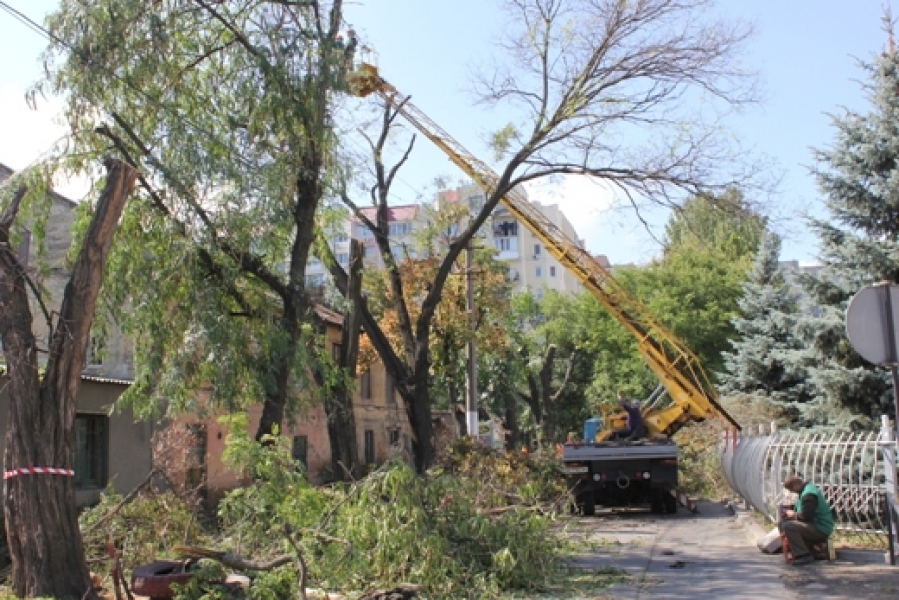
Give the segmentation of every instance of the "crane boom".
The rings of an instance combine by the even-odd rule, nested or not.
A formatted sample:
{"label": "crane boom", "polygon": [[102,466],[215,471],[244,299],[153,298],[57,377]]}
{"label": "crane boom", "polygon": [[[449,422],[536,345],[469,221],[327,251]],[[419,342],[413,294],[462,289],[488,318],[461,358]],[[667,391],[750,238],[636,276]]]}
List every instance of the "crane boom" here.
{"label": "crane boom", "polygon": [[[739,430],[740,426],[718,403],[717,394],[694,353],[652,315],[649,310],[591,255],[572,240],[532,204],[521,191],[513,187],[500,199],[501,204],[535,236],[558,262],[572,273],[582,284],[636,340],[641,355],[666,389],[673,405],[645,415],[645,423],[649,432],[671,435],[688,421],[701,421],[717,413]],[[347,75],[347,81],[352,92],[359,96],[378,95],[439,148],[464,172],[488,193],[496,189],[500,178],[488,165],[476,157],[414,105],[393,86],[381,78],[376,67],[363,63],[359,69]]]}

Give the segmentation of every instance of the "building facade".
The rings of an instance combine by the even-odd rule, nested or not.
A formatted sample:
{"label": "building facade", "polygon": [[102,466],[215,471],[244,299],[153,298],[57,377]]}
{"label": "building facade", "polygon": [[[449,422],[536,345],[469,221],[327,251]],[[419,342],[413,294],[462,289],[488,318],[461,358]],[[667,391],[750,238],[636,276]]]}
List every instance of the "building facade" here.
{"label": "building facade", "polygon": [[[550,254],[541,242],[524,227],[500,204],[493,212],[477,242],[496,249],[496,259],[506,264],[513,292],[529,289],[539,297],[546,289],[566,293],[576,293],[582,289],[579,281]],[[390,243],[398,260],[417,255],[422,240],[416,240],[414,233],[428,226],[426,212],[419,204],[389,207],[387,214]],[[374,235],[361,219],[351,217],[346,223],[330,233],[329,243],[339,264],[345,268],[349,261],[349,238],[362,241],[365,265],[380,268],[384,265]],[[438,192],[435,207],[463,204],[471,215],[482,209],[486,200],[485,192],[478,186],[471,184]],[[585,242],[578,238],[575,229],[558,206],[535,203],[535,207],[565,235],[583,248]],[[317,259],[312,259],[307,270],[307,283],[313,286],[322,284],[328,279],[327,270]],[[464,221],[450,226],[447,231],[442,232],[446,239],[438,241],[445,244],[464,226]],[[367,219],[375,221],[375,208],[366,208],[362,210]]]}
{"label": "building facade", "polygon": [[[546,289],[566,293],[576,293],[582,289],[579,281],[552,256],[541,242],[501,204],[495,208],[485,226],[486,230],[482,238],[484,244],[491,246],[497,251],[496,258],[507,265],[509,278],[514,291],[530,290],[540,298]],[[477,185],[468,185],[441,192],[438,197],[438,202],[461,202],[466,204],[473,213],[481,210],[486,200],[485,192]],[[558,205],[532,204],[565,235],[583,248],[585,243],[578,238],[575,230]]]}
{"label": "building facade", "polygon": [[[129,407],[116,407],[117,400],[127,388],[133,375],[131,344],[112,322],[104,335],[92,336],[83,367],[76,407],[74,464],[76,496],[79,506],[97,502],[100,494],[110,483],[118,493],[126,493],[142,482],[152,469],[151,440],[155,430],[154,423],[138,421]],[[70,274],[67,265],[67,257],[71,247],[76,203],[51,191],[49,213],[46,225],[44,243],[46,254],[39,258],[36,240],[32,239],[29,227],[24,230],[18,248],[18,257],[31,279],[43,289],[42,298],[48,310],[57,315]],[[34,332],[39,351],[39,362],[46,363],[46,353],[39,350],[48,348],[50,327],[32,293],[30,297]],[[8,424],[9,400],[6,385],[0,389],[0,433],[5,433]],[[14,175],[13,170],[0,164],[0,185]]]}

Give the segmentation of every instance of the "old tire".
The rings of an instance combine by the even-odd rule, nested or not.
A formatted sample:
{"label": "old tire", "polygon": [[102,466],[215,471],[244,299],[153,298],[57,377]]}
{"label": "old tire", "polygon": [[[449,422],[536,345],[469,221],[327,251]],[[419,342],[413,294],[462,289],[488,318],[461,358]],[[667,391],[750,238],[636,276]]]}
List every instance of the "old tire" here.
{"label": "old tire", "polygon": [[132,572],[131,586],[134,593],[156,599],[165,599],[174,597],[174,593],[170,586],[174,584],[184,584],[194,577],[195,573],[190,572],[192,561],[184,561],[164,560],[137,567]]}

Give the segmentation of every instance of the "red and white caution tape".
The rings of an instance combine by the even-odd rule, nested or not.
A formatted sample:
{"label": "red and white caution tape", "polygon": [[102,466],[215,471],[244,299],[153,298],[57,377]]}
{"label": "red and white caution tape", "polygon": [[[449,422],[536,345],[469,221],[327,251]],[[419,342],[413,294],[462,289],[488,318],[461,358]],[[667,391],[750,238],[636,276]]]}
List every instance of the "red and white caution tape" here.
{"label": "red and white caution tape", "polygon": [[74,476],[74,470],[51,467],[25,467],[4,472],[3,478],[6,479],[22,475],[53,475]]}

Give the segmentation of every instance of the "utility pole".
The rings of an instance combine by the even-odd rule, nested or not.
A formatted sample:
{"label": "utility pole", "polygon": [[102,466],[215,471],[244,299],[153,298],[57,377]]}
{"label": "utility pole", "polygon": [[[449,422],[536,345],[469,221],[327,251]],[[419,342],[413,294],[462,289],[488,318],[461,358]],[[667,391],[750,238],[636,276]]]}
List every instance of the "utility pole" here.
{"label": "utility pole", "polygon": [[469,240],[466,250],[466,307],[470,332],[470,337],[467,347],[467,378],[466,409],[468,436],[477,440],[479,435],[478,418],[478,402],[477,381],[478,375],[476,357],[476,348],[474,336],[476,324],[474,300],[473,255],[472,241]]}

